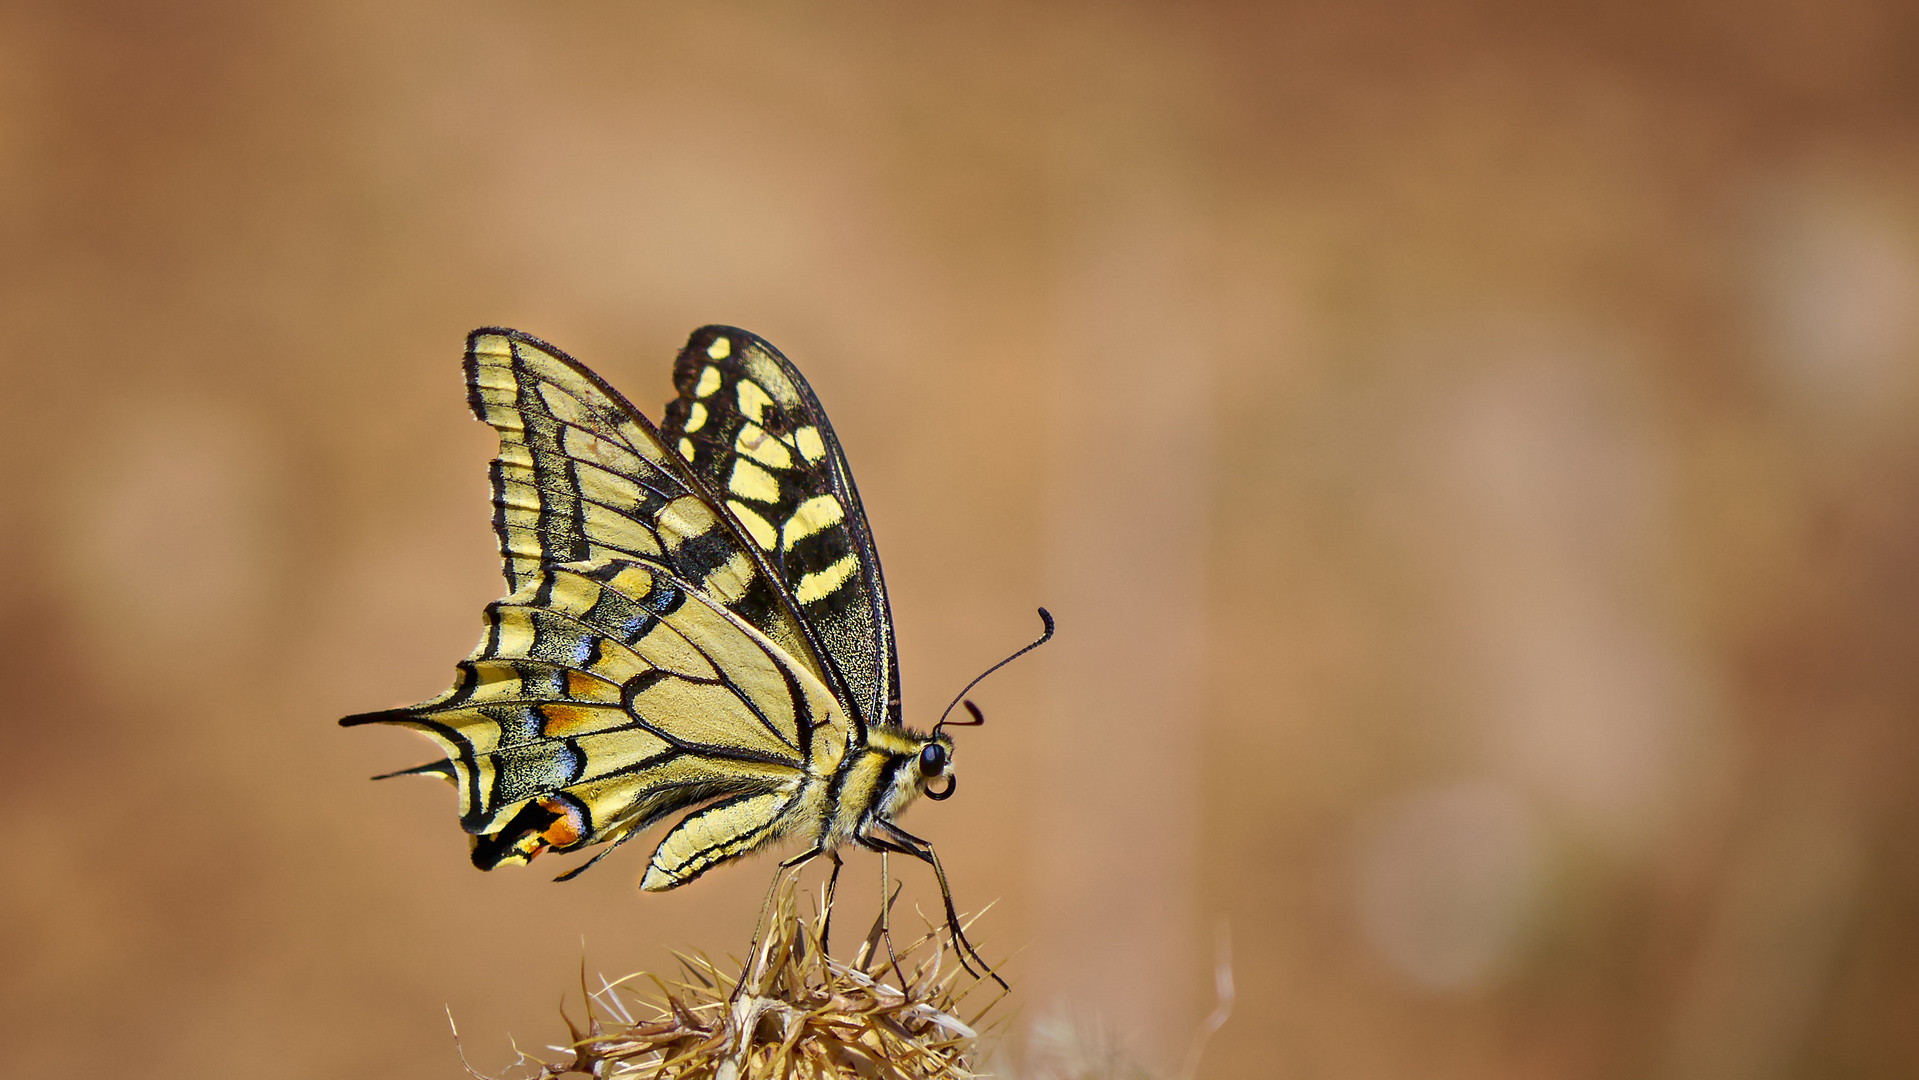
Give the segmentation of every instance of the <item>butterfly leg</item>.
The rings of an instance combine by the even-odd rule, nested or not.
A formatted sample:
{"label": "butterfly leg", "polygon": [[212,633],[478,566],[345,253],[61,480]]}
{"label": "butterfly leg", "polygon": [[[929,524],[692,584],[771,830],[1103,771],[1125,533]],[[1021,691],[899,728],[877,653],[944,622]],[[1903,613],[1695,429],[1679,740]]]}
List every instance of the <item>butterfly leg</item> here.
{"label": "butterfly leg", "polygon": [[[1005,981],[988,965],[965,935],[959,921],[947,879],[931,843],[905,831],[895,824],[884,820],[875,820],[872,830],[862,839],[884,851],[891,849],[927,862],[933,868],[940,888],[949,930],[955,942],[956,952],[962,967],[977,978],[979,974],[967,962],[968,955],[1005,990],[1010,989]],[[878,830],[885,830],[886,836],[876,835]]]}
{"label": "butterfly leg", "polygon": [[900,966],[899,961],[890,933],[890,910],[893,898],[897,896],[896,890],[890,898],[888,894],[888,885],[890,881],[890,872],[888,866],[888,850],[884,847],[879,847],[881,866],[882,904],[880,912],[880,927],[882,937],[886,944],[890,961],[903,994],[907,989],[907,981]]}
{"label": "butterfly leg", "polygon": [[837,879],[843,866],[843,861],[835,850],[825,852],[833,864],[825,890],[824,905],[821,933],[821,951],[830,957],[830,927]]}
{"label": "butterfly leg", "polygon": [[788,872],[823,854],[834,855],[832,852],[816,846],[780,863],[762,903],[753,936],[749,956],[753,958],[749,963],[734,991],[735,996],[746,987],[749,974],[755,971],[763,934],[766,930],[768,914]]}
{"label": "butterfly leg", "polygon": [[787,871],[787,864],[782,863],[775,875],[762,902],[748,954],[748,961],[732,994],[729,998],[729,1003],[745,990],[754,973],[758,971],[762,936],[767,928],[767,918]]}
{"label": "butterfly leg", "polygon": [[[821,937],[821,949],[831,955],[827,943],[829,938],[831,913],[834,889],[843,862],[835,850],[822,845],[811,848],[781,862],[775,878],[775,885],[788,870],[796,871],[814,859],[824,855],[832,861],[833,865],[825,896]],[[763,903],[762,916],[764,920],[765,907]]]}
{"label": "butterfly leg", "polygon": [[[882,902],[879,923],[880,932],[887,946],[890,960],[902,988],[906,988],[906,981],[899,964],[897,955],[890,933],[890,911],[892,899],[896,899],[898,889],[894,890],[892,898],[887,896],[887,887],[890,880],[888,865],[888,855],[893,852],[912,854],[909,849],[885,839],[869,835],[862,838],[862,843],[879,853],[881,862]],[[965,965],[963,954],[960,962]]]}

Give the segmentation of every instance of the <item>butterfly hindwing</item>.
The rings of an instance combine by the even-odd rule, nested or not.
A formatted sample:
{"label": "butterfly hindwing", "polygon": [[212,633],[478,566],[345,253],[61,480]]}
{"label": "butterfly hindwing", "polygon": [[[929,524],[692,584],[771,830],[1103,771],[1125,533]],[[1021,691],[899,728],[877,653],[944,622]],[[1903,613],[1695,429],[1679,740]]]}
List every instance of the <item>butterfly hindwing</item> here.
{"label": "butterfly hindwing", "polygon": [[[484,867],[529,860],[543,850],[566,850],[621,840],[675,812],[718,797],[742,797],[726,819],[735,855],[780,834],[780,814],[753,820],[750,809],[782,810],[796,799],[809,769],[831,771],[845,750],[847,721],[824,686],[776,645],[656,561],[604,558],[541,568],[509,597],[488,606],[486,636],[445,695],[418,707],[348,719],[397,723],[423,731],[442,746],[460,797],[462,825],[475,836],[474,861]],[[677,854],[653,888],[680,884],[718,860],[692,859],[706,847]]]}
{"label": "butterfly hindwing", "polygon": [[662,442],[681,457],[739,524],[739,530],[760,550],[760,564],[777,578],[816,652],[836,676],[857,722],[867,727],[899,720],[898,668],[885,589],[871,533],[838,440],[809,385],[785,357],[759,337],[733,327],[709,326],[695,332],[676,362],[674,377],[679,396],[668,405],[661,428]]}

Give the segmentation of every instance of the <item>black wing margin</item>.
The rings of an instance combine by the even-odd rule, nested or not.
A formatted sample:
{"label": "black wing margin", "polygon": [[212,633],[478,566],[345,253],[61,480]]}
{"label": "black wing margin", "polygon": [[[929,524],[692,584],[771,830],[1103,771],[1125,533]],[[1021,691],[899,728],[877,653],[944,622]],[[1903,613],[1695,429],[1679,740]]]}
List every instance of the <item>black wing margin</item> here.
{"label": "black wing margin", "polygon": [[841,682],[842,697],[862,726],[900,721],[899,675],[892,623],[878,555],[845,456],[819,401],[802,375],[778,350],[754,334],[718,324],[695,331],[676,361],[674,378],[679,397],[667,405],[661,439],[682,457],[754,543],[796,607],[815,650]]}

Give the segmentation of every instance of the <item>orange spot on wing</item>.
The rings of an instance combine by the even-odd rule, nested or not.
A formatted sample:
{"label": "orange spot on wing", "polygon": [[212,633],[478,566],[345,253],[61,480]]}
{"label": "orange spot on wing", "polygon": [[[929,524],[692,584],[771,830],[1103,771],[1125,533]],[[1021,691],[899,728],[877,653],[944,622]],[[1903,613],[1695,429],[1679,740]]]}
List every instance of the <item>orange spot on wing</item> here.
{"label": "orange spot on wing", "polygon": [[538,836],[546,845],[558,849],[564,849],[579,843],[585,832],[585,823],[583,811],[571,801],[548,797],[541,797],[537,801],[541,807],[558,815]]}
{"label": "orange spot on wing", "polygon": [[562,738],[592,729],[597,718],[596,710],[558,703],[547,703],[539,707],[543,719],[541,733],[548,738]]}
{"label": "orange spot on wing", "polygon": [[586,831],[585,813],[572,800],[553,796],[542,796],[534,800],[534,805],[553,817],[543,827],[526,829],[513,839],[510,850],[512,854],[502,861],[529,863],[546,850],[565,850],[579,843]]}

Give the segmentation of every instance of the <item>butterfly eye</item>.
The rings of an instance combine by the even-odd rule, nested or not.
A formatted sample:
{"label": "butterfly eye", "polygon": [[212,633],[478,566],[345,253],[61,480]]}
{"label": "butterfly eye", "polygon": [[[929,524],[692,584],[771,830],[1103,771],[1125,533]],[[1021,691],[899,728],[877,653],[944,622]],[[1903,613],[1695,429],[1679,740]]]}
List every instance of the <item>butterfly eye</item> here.
{"label": "butterfly eye", "polygon": [[928,776],[936,776],[941,774],[945,769],[947,762],[947,753],[945,747],[937,743],[930,743],[922,748],[920,755],[920,766],[922,774]]}

